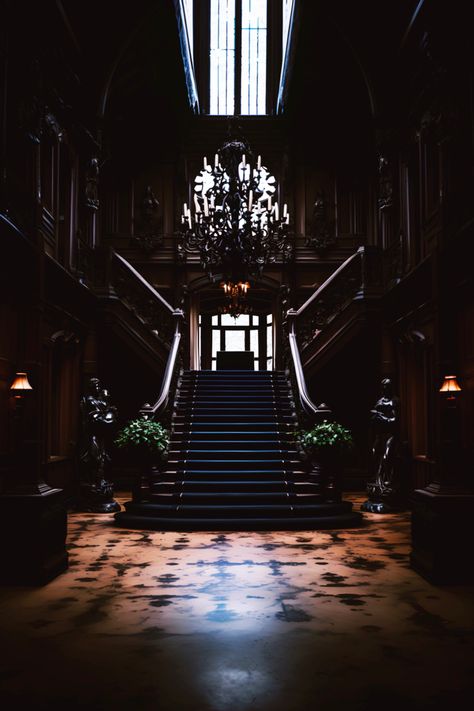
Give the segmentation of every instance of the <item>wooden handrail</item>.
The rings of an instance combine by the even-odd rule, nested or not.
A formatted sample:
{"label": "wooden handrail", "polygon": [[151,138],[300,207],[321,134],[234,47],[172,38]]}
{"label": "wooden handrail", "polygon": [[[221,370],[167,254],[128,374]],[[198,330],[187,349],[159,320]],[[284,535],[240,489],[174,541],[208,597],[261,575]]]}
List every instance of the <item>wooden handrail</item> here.
{"label": "wooden handrail", "polygon": [[184,317],[184,312],[180,309],[172,309],[172,315],[176,320],[174,333],[163,378],[159,395],[154,405],[144,404],[140,410],[140,415],[144,417],[156,417],[162,414],[168,405],[171,384],[173,375],[176,365],[180,342],[182,335],[181,328]]}
{"label": "wooden handrail", "polygon": [[346,269],[348,265],[354,261],[357,258],[362,256],[364,252],[364,246],[358,248],[358,250],[342,263],[316,290],[299,309],[290,311],[294,311],[293,315],[297,317],[301,315],[328,287],[337,277],[340,273]]}
{"label": "wooden handrail", "polygon": [[155,403],[152,405],[145,403],[139,411],[140,416],[149,418],[160,416],[166,409],[169,399],[171,385],[178,357],[180,343],[182,336],[182,325],[184,318],[184,314],[182,310],[173,308],[163,296],[122,256],[114,250],[112,250],[112,258],[117,259],[120,263],[140,284],[168,313],[170,317],[175,319],[174,333],[171,342],[167,361],[159,394]]}
{"label": "wooden handrail", "polygon": [[295,323],[295,318],[298,313],[294,310],[290,309],[287,315],[289,322],[289,342],[298,390],[298,394],[303,411],[313,420],[320,419],[329,418],[332,414],[330,409],[324,403],[319,406],[314,404],[308,392],[296,336]]}
{"label": "wooden handrail", "polygon": [[171,316],[175,314],[175,310],[164,298],[127,260],[114,250],[112,250],[112,256],[118,260],[141,284],[149,293],[163,305],[165,309],[169,311]]}
{"label": "wooden handrail", "polygon": [[304,374],[302,362],[297,340],[296,329],[296,319],[302,315],[310,305],[314,303],[321,295],[353,261],[357,259],[362,259],[364,254],[364,247],[359,247],[358,250],[347,259],[328,277],[298,309],[289,309],[287,313],[289,343],[300,403],[304,412],[313,420],[324,418],[330,418],[332,414],[331,410],[324,404],[317,406],[312,400],[308,391]]}

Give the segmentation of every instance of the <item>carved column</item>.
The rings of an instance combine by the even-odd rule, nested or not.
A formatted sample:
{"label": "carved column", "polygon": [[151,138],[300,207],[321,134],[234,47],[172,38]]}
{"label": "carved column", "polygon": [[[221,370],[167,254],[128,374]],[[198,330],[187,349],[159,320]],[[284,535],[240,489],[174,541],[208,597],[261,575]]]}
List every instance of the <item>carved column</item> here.
{"label": "carved column", "polygon": [[462,269],[456,261],[456,249],[442,251],[439,247],[434,260],[433,282],[437,289],[437,374],[436,393],[437,405],[435,409],[436,423],[436,478],[425,488],[414,491],[412,522],[412,543],[411,566],[429,580],[436,583],[456,583],[474,579],[471,542],[474,534],[474,493],[463,456],[460,434],[461,416],[457,397],[463,398],[463,392],[451,399],[438,391],[444,376],[456,368],[458,355],[456,351],[456,306],[457,292],[455,275]]}
{"label": "carved column", "polygon": [[9,296],[19,304],[20,336],[17,351],[17,369],[26,371],[33,389],[32,395],[25,405],[17,431],[18,436],[12,445],[7,481],[0,497],[0,581],[21,584],[44,584],[68,567],[68,557],[65,547],[67,528],[67,514],[62,490],[52,488],[44,482],[45,446],[43,352],[44,256],[41,233],[37,230],[37,250],[30,252],[22,264],[22,271],[15,274],[17,278]]}

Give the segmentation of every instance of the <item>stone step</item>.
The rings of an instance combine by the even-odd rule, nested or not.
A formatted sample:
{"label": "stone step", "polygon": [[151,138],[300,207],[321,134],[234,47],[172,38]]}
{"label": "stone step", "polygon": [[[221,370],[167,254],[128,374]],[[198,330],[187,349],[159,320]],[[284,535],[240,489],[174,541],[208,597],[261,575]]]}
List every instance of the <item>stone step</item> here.
{"label": "stone step", "polygon": [[311,484],[306,481],[297,482],[282,478],[278,479],[273,478],[263,479],[232,479],[224,480],[218,478],[214,480],[210,478],[185,478],[181,480],[161,480],[154,483],[151,490],[156,494],[163,493],[190,493],[197,492],[220,493],[252,493],[257,492],[268,493],[274,491],[284,490],[294,494],[318,494],[320,487],[315,483]]}

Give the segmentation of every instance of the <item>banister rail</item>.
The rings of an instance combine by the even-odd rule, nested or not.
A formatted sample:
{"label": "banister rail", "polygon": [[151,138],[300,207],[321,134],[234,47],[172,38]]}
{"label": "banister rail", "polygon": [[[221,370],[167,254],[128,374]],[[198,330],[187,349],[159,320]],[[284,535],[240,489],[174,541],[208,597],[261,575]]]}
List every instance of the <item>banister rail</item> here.
{"label": "banister rail", "polygon": [[180,343],[182,335],[182,325],[184,318],[184,312],[180,309],[175,309],[172,314],[175,319],[175,329],[161,386],[160,392],[156,401],[153,405],[147,403],[143,405],[139,412],[142,417],[156,417],[162,414],[166,410],[169,400],[171,386],[177,363]]}
{"label": "banister rail", "polygon": [[300,403],[304,413],[312,420],[326,419],[331,416],[331,411],[325,404],[315,405],[309,395],[306,384],[302,363],[298,346],[295,325],[295,319],[297,315],[297,311],[291,309],[287,312],[289,344]]}
{"label": "banister rail", "polygon": [[[145,403],[138,413],[143,417],[154,418],[161,416],[165,411],[169,402],[172,383],[178,361],[179,349],[182,336],[182,326],[184,319],[184,312],[180,309],[174,309],[164,297],[121,255],[112,250],[111,255],[128,274],[132,276],[136,283],[145,292],[148,302],[148,315],[149,325],[153,327],[159,324],[161,330],[151,329],[157,335],[161,335],[161,340],[167,339],[165,344],[169,349],[168,356],[159,394],[153,405]],[[161,317],[157,318],[156,309],[152,306],[159,307]],[[143,318],[144,304],[139,314]]]}
{"label": "banister rail", "polygon": [[289,308],[286,315],[289,342],[290,362],[294,375],[294,379],[303,412],[313,420],[331,417],[331,412],[325,404],[317,406],[310,397],[306,383],[301,355],[301,351],[308,347],[328,324],[354,299],[379,297],[383,292],[383,268],[380,249],[372,247],[359,247],[357,251],[342,263],[313,293],[298,309]]}
{"label": "banister rail", "polygon": [[128,260],[111,248],[100,248],[87,252],[89,271],[88,277],[96,292],[100,297],[120,301],[149,331],[167,353],[167,359],[159,393],[154,404],[145,403],[139,411],[140,415],[148,418],[162,416],[168,405],[173,385],[173,378],[176,374],[183,334],[184,312],[179,308],[174,308],[147,280]]}
{"label": "banister rail", "polygon": [[94,249],[94,267],[93,282],[95,291],[98,295],[107,299],[117,299],[135,315],[166,350],[170,350],[175,330],[174,308],[147,280],[128,260],[111,248]]}
{"label": "banister rail", "polygon": [[167,301],[127,260],[114,250],[111,250],[113,259],[117,259],[139,282],[149,294],[159,301],[163,306],[166,309],[172,314],[174,313],[174,309]]}
{"label": "banister rail", "polygon": [[328,278],[325,282],[319,286],[316,290],[304,303],[300,308],[296,310],[294,315],[298,317],[314,302],[319,298],[322,293],[326,290],[349,265],[359,257],[361,252],[365,248],[361,247],[338,267]]}

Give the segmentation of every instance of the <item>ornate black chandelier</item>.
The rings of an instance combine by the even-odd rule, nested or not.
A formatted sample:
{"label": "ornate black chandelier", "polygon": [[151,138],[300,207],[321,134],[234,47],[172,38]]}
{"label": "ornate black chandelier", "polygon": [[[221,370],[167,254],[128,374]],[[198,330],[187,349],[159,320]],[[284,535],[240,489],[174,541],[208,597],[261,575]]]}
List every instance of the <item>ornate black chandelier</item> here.
{"label": "ornate black chandelier", "polygon": [[286,203],[281,211],[278,202],[274,200],[276,181],[258,157],[255,165],[248,145],[240,140],[229,140],[220,148],[211,165],[204,156],[202,169],[195,179],[193,204],[188,206],[185,202],[181,219],[182,228],[179,249],[181,253],[199,251],[201,264],[211,280],[221,273],[225,284],[230,287],[247,282],[249,277],[258,278],[267,264],[275,262],[279,257],[285,262],[291,255],[292,250],[289,238],[289,216]]}

